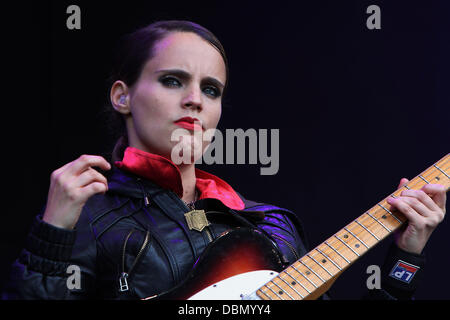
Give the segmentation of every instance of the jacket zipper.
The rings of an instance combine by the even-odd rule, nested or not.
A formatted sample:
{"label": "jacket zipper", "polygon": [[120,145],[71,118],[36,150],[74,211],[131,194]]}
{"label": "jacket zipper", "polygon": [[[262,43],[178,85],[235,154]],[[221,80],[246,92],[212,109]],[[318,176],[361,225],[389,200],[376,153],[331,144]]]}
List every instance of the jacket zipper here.
{"label": "jacket zipper", "polygon": [[144,197],[144,204],[145,206],[149,206],[150,204],[149,198],[147,193],[144,187],[141,182],[141,177],[140,179],[138,176],[137,181],[141,189],[142,193]]}
{"label": "jacket zipper", "polygon": [[131,272],[135,266],[141,256],[149,241],[150,233],[148,230],[146,233],[146,235],[143,243],[136,257],[136,258],[127,273],[125,270],[125,263],[126,245],[128,241],[132,234],[135,230],[133,228],[128,234],[125,239],[125,240],[122,252],[122,271],[119,280],[119,291],[122,292],[128,291],[129,289],[128,281],[127,280]]}
{"label": "jacket zipper", "polygon": [[204,229],[205,232],[209,240],[209,244],[210,243],[214,240],[213,239],[209,226],[206,226]]}
{"label": "jacket zipper", "polygon": [[280,240],[286,244],[290,249],[294,255],[295,259],[298,260],[300,258],[297,253],[297,252],[293,246],[286,240],[280,236],[276,234],[272,234],[272,236]]}

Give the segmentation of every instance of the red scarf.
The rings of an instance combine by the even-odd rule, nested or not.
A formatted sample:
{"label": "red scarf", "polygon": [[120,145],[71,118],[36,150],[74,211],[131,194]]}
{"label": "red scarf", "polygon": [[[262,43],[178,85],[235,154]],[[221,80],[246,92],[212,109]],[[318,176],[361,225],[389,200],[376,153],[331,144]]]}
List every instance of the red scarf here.
{"label": "red scarf", "polygon": [[[127,147],[122,161],[116,161],[115,164],[118,168],[138,175],[156,183],[163,188],[171,190],[177,194],[181,198],[183,194],[183,188],[179,168],[173,162],[166,158],[158,155],[149,153],[132,147]],[[219,200],[228,207],[235,210],[242,210],[245,206],[241,199],[229,184],[218,177],[199,169],[195,169],[196,179],[196,187],[200,194],[199,199],[213,198]]]}

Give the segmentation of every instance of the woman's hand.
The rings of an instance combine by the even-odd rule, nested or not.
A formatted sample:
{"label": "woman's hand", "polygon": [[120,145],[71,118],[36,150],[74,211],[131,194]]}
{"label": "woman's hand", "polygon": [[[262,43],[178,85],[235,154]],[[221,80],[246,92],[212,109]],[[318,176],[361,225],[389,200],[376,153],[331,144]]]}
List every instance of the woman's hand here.
{"label": "woman's hand", "polygon": [[50,185],[46,208],[43,218],[44,221],[57,227],[68,229],[73,229],[77,223],[83,207],[87,200],[93,195],[99,193],[105,193],[108,189],[107,179],[100,173],[91,167],[98,167],[104,170],[110,170],[111,166],[103,157],[97,156],[83,155],[75,161],[69,163],[54,171],[51,175]]}
{"label": "woman's hand", "polygon": [[[408,252],[419,254],[421,253],[433,231],[444,218],[446,209],[446,190],[442,185],[434,184],[427,184],[419,190],[405,190],[396,198],[389,197],[387,200],[390,205],[400,211],[408,220],[406,228],[400,228],[396,233],[396,243],[398,247]],[[407,184],[410,181],[404,177],[400,182],[399,188]]]}

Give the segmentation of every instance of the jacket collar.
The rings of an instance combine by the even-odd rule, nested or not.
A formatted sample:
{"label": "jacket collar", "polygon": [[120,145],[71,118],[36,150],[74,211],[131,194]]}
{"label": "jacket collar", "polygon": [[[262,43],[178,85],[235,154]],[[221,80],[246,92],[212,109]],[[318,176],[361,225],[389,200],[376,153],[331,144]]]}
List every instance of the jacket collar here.
{"label": "jacket collar", "polygon": [[[150,181],[164,189],[171,190],[180,197],[183,195],[183,190],[180,171],[176,165],[168,159],[158,155],[149,153],[132,147],[126,147],[123,151],[123,157],[121,161],[114,161],[115,166],[121,170],[132,174]],[[219,200],[226,206],[235,210],[243,210],[245,206],[240,196],[236,193],[232,187],[223,180],[216,176],[199,169],[195,169],[196,177],[196,187],[200,194],[199,200],[210,198]],[[113,185],[118,182],[116,177],[113,181]],[[118,180],[126,180],[126,177],[122,177]]]}

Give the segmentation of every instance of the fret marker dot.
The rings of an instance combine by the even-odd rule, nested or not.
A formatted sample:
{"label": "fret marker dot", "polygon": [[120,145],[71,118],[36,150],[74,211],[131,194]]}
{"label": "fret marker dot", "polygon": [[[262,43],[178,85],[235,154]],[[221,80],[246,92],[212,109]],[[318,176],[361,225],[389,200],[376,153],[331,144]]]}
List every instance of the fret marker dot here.
{"label": "fret marker dot", "polygon": [[296,285],[296,282],[294,281],[291,282],[292,285]]}
{"label": "fret marker dot", "polygon": [[385,215],[383,215],[382,218],[385,219],[388,217]]}
{"label": "fret marker dot", "polygon": [[304,272],[307,274],[305,275],[310,275],[310,272],[308,271]]}
{"label": "fret marker dot", "polygon": [[438,176],[434,177],[438,180],[440,180],[440,178]]}
{"label": "fret marker dot", "polygon": [[279,294],[282,295],[283,293],[283,291],[279,291]]}
{"label": "fret marker dot", "polygon": [[354,247],[359,248],[360,245],[358,243],[354,245],[356,246]]}
{"label": "fret marker dot", "polygon": [[326,263],[326,259],[324,259],[320,262],[325,263]]}
{"label": "fret marker dot", "polygon": [[348,235],[346,234],[345,233],[344,238],[348,238]]}

